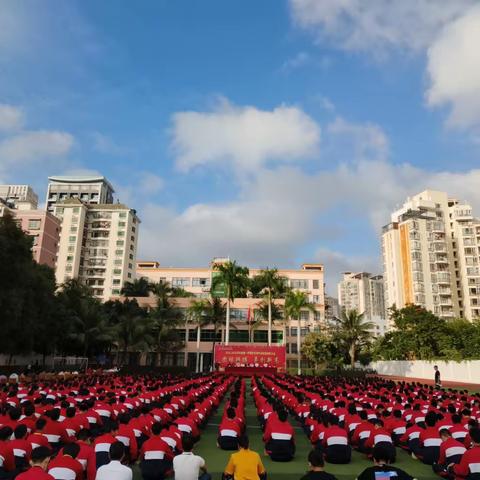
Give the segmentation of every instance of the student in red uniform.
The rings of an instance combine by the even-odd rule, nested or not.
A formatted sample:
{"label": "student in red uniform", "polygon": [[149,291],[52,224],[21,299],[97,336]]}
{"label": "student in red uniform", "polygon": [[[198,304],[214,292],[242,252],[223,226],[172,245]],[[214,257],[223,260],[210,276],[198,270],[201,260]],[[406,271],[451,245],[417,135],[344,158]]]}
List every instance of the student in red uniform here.
{"label": "student in red uniform", "polygon": [[338,418],[331,414],[328,418],[328,428],[326,429],[324,434],[323,445],[325,452],[325,457],[327,462],[337,464],[343,464],[350,463],[351,457],[351,447],[348,441],[348,435],[346,431],[338,426]]}
{"label": "student in red uniform", "polygon": [[266,452],[273,461],[284,461],[284,462],[292,460],[295,454],[294,429],[288,421],[288,415],[285,409],[281,409],[276,416],[271,416],[267,422],[263,438],[265,443],[265,448]]}
{"label": "student in red uniform", "polygon": [[365,448],[369,451],[373,450],[375,446],[379,445],[389,452],[389,463],[394,463],[396,459],[396,450],[391,437],[388,431],[384,427],[383,421],[379,419],[371,420],[374,426],[374,430],[368,439],[365,444]]}
{"label": "student in red uniform", "polygon": [[239,423],[236,419],[236,412],[234,408],[230,407],[226,411],[226,416],[222,420],[219,427],[219,434],[217,439],[217,443],[219,447],[223,450],[238,450],[238,439],[241,434],[241,429]]}
{"label": "student in red uniform", "polygon": [[470,434],[473,446],[463,454],[461,461],[458,465],[449,464],[449,469],[455,474],[456,478],[470,480],[475,480],[480,478],[480,429],[476,428],[470,431]]}
{"label": "student in red uniform", "polygon": [[454,439],[448,429],[442,429],[439,434],[442,441],[440,448],[440,453],[438,463],[433,464],[432,467],[433,471],[443,477],[448,476],[448,465],[453,464],[458,464],[466,450],[462,443]]}
{"label": "student in red uniform", "polygon": [[14,434],[14,439],[9,442],[14,454],[16,468],[20,471],[26,470],[28,468],[30,457],[31,451],[31,447],[30,442],[26,439],[28,431],[27,426],[23,424],[19,424],[15,429]]}
{"label": "student in red uniform", "polygon": [[417,456],[426,464],[431,465],[438,462],[440,451],[441,440],[439,434],[437,426],[436,428],[437,414],[431,410],[425,417],[426,428],[420,433],[420,449]]}
{"label": "student in red uniform", "polygon": [[101,466],[108,464],[110,461],[109,450],[110,452],[110,446],[118,441],[115,436],[118,432],[118,424],[115,422],[110,422],[104,427],[105,433],[96,438],[94,444],[94,449],[96,457],[96,467],[97,471]]}
{"label": "student in red uniform", "polygon": [[76,459],[80,451],[80,446],[76,443],[69,443],[64,447],[62,452],[57,455],[48,465],[48,473],[56,480],[63,480],[67,479],[76,480],[83,480],[83,468],[80,462]]}
{"label": "student in red uniform", "polygon": [[15,469],[15,460],[13,450],[10,442],[8,441],[11,436],[13,432],[11,426],[5,426],[0,429],[0,478],[9,478],[10,473]]}
{"label": "student in red uniform", "polygon": [[140,453],[140,467],[143,479],[144,480],[164,480],[172,470],[173,452],[170,446],[165,441],[161,439],[160,435],[162,431],[162,426],[160,422],[156,422],[152,425],[151,430],[152,436],[143,444]]}
{"label": "student in red uniform", "polygon": [[19,474],[16,478],[16,480],[56,480],[51,475],[46,472],[47,467],[49,463],[52,453],[50,449],[45,447],[38,447],[33,450],[31,456],[31,468],[25,472]]}

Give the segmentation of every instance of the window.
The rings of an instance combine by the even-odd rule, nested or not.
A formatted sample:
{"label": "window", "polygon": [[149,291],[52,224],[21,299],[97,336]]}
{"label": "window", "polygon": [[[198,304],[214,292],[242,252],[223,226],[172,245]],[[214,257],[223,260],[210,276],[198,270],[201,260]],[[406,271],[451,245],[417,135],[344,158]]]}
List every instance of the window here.
{"label": "window", "polygon": [[119,279],[113,279],[113,285],[119,285],[121,284],[121,280]]}
{"label": "window", "polygon": [[129,263],[128,266],[129,269],[132,269],[133,268],[133,264],[131,263]]}
{"label": "window", "polygon": [[132,274],[130,273],[128,273],[127,276],[128,278],[132,278]]}
{"label": "window", "polygon": [[68,253],[73,253],[75,249],[75,247],[73,246],[68,246]]}
{"label": "window", "polygon": [[310,312],[306,310],[302,310],[300,313],[300,319],[304,321],[308,321],[310,316]]}
{"label": "window", "polygon": [[63,214],[64,212],[64,208],[62,207],[57,207],[56,209],[56,213],[59,214]]}
{"label": "window", "polygon": [[72,271],[72,267],[71,265],[67,265],[65,269],[66,272],[70,272]]}
{"label": "window", "polygon": [[119,240],[117,241],[116,242],[116,246],[122,246],[124,245],[124,241],[123,240]]}
{"label": "window", "polygon": [[248,311],[248,309],[243,309],[234,308],[230,309],[230,319],[236,321],[247,321]]}
{"label": "window", "polygon": [[114,265],[122,265],[122,261],[121,259],[117,259],[114,261]]}
{"label": "window", "polygon": [[173,277],[172,280],[172,286],[175,287],[186,287],[190,286],[190,278],[188,277]]}
{"label": "window", "polygon": [[301,336],[303,337],[307,335],[308,335],[309,331],[309,328],[307,327],[303,328],[301,328],[300,333]]}
{"label": "window", "polygon": [[119,231],[118,234],[119,237],[121,237],[125,236],[125,232],[123,231]]}
{"label": "window", "polygon": [[210,285],[210,279],[208,278],[196,277],[192,279],[192,286],[195,287],[209,287]]}
{"label": "window", "polygon": [[313,295],[312,299],[313,303],[314,303],[318,304],[319,302],[319,295]]}
{"label": "window", "polygon": [[133,243],[135,240],[135,236],[131,236],[130,238]]}
{"label": "window", "polygon": [[119,222],[118,225],[119,228],[124,227],[126,226],[126,222]]}
{"label": "window", "polygon": [[119,217],[120,218],[126,218],[126,214],[127,216],[126,212],[120,212]]}
{"label": "window", "polygon": [[116,250],[115,253],[115,255],[120,256],[124,255],[123,254],[123,250]]}
{"label": "window", "polygon": [[314,313],[314,320],[316,321],[320,321],[321,319],[321,313],[319,311],[315,310]]}
{"label": "window", "polygon": [[41,220],[37,219],[33,219],[28,221],[28,229],[31,230],[39,230],[41,226]]}
{"label": "window", "polygon": [[120,290],[118,289],[113,289],[112,292],[113,295],[118,295],[120,294]]}
{"label": "window", "polygon": [[135,233],[136,232],[136,228],[132,226],[132,232]]}
{"label": "window", "polygon": [[72,233],[76,233],[77,231],[77,227],[75,226],[71,226],[70,228],[70,232]]}
{"label": "window", "polygon": [[74,207],[73,209],[73,213],[77,214],[77,212],[78,214],[80,210],[79,207]]}
{"label": "window", "polygon": [[114,269],[113,272],[115,275],[121,275],[122,272],[121,269]]}
{"label": "window", "polygon": [[290,330],[290,336],[296,336],[297,334],[297,327],[291,327]]}
{"label": "window", "polygon": [[77,216],[73,216],[72,219],[72,223],[78,223],[78,221],[79,217]]}
{"label": "window", "polygon": [[129,254],[129,257],[132,261],[134,257],[133,254]]}
{"label": "window", "polygon": [[312,280],[313,284],[312,288],[315,289],[319,289],[319,280],[313,280],[313,282]]}
{"label": "window", "polygon": [[69,236],[69,241],[70,243],[74,243],[76,240],[76,236]]}
{"label": "window", "polygon": [[298,352],[297,345],[296,343],[291,343],[290,346],[290,353],[295,354],[299,353]]}
{"label": "window", "polygon": [[73,261],[73,256],[69,255],[68,257],[67,255],[67,262],[69,262]]}
{"label": "window", "polygon": [[305,280],[294,279],[290,280],[290,287],[296,289],[307,289],[308,287],[308,280]]}

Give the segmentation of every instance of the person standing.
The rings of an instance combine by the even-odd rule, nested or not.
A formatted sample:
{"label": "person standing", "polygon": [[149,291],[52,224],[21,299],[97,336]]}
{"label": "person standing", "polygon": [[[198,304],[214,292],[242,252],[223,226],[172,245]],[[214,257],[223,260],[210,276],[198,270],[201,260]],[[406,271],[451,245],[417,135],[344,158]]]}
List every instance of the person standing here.
{"label": "person standing", "polygon": [[194,442],[192,436],[184,436],[182,441],[183,449],[183,453],[173,458],[173,468],[175,476],[175,480],[211,480],[211,475],[207,471],[205,462],[203,458],[193,454],[192,449],[193,451]]}
{"label": "person standing", "polygon": [[258,480],[266,478],[266,472],[260,457],[258,453],[249,449],[249,441],[248,436],[242,435],[238,440],[239,451],[231,455],[222,477],[223,479],[246,480]]}
{"label": "person standing", "polygon": [[434,366],[435,376],[434,375],[435,387],[437,388],[441,388],[441,377],[439,369],[437,365]]}

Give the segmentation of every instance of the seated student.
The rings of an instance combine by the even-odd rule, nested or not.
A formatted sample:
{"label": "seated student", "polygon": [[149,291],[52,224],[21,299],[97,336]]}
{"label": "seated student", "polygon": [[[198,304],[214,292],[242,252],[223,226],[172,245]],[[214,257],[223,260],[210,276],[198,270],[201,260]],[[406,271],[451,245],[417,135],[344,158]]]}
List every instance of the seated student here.
{"label": "seated student", "polygon": [[288,415],[286,411],[281,409],[275,417],[271,417],[267,423],[263,438],[265,442],[265,451],[273,461],[290,461],[294,456],[295,452],[294,429],[288,421]]}
{"label": "seated student", "polygon": [[183,453],[176,456],[173,460],[173,467],[175,480],[189,480],[193,479],[204,480],[211,480],[211,476],[207,471],[206,465],[204,459],[198,455],[194,455],[192,451],[195,443],[191,436],[187,435],[183,437]]}
{"label": "seated student", "polygon": [[369,451],[373,450],[374,447],[378,445],[382,445],[390,452],[389,463],[394,463],[396,459],[396,449],[393,443],[393,441],[389,433],[385,430],[383,425],[383,421],[379,419],[373,419],[372,422],[374,426],[374,430],[370,436],[367,440],[365,444],[365,448]]}
{"label": "seated student", "polygon": [[116,441],[110,445],[109,454],[110,462],[100,467],[97,471],[95,480],[132,480],[133,476],[131,468],[126,466],[121,463],[125,456],[125,447],[123,443],[119,441]]}
{"label": "seated student", "polygon": [[238,450],[238,438],[241,434],[241,430],[239,424],[236,420],[236,414],[235,409],[230,407],[231,408],[227,408],[226,414],[226,418],[223,418],[220,424],[219,429],[219,435],[217,441],[219,447],[224,450]]}
{"label": "seated student", "polygon": [[338,417],[332,415],[327,418],[328,426],[324,434],[323,445],[325,453],[325,458],[327,462],[337,464],[345,464],[350,462],[351,458],[351,447],[348,442],[348,435],[346,431],[338,426]]}
{"label": "seated student", "polygon": [[417,455],[415,451],[415,455],[422,460],[424,464],[432,465],[438,462],[440,451],[441,440],[436,425],[437,419],[437,415],[435,412],[429,411],[425,417],[426,428],[420,433],[420,448]]}
{"label": "seated student", "polygon": [[260,457],[258,453],[249,449],[249,441],[248,436],[243,435],[238,439],[239,451],[231,455],[228,463],[222,476],[222,480],[266,480],[266,472]]}
{"label": "seated student", "polygon": [[142,446],[140,453],[140,467],[142,474],[143,480],[163,480],[172,469],[173,453],[172,449],[165,441],[161,439],[160,435],[162,431],[162,426],[160,422],[157,422],[152,425],[151,430],[152,435]]}
{"label": "seated student", "polygon": [[323,456],[321,452],[317,450],[312,450],[308,456],[309,470],[300,480],[336,480],[336,477],[324,471],[324,461]]}
{"label": "seated student", "polygon": [[15,467],[21,471],[25,470],[28,466],[32,448],[30,442],[26,439],[28,434],[28,430],[26,424],[18,424],[14,431],[14,440],[10,441],[10,445],[13,450],[13,452],[15,459]]}
{"label": "seated student", "polygon": [[17,476],[15,480],[56,480],[51,475],[46,472],[52,453],[51,449],[44,447],[40,446],[32,450],[31,458],[30,460],[31,468]]}
{"label": "seated student", "polygon": [[374,447],[372,454],[374,466],[366,468],[363,472],[358,475],[357,480],[374,480],[392,478],[396,480],[414,480],[414,478],[404,471],[389,464],[390,452],[382,445],[378,445]]}
{"label": "seated student", "polygon": [[60,453],[48,464],[48,473],[57,480],[83,480],[84,474],[82,464],[76,459],[80,451],[80,446],[76,443],[69,443],[64,446],[61,453]]}
{"label": "seated student", "polygon": [[459,464],[455,465],[449,465],[449,469],[456,477],[463,478],[467,480],[476,480],[480,478],[480,428],[475,428],[470,430],[470,434],[472,445],[472,447],[464,453]]}
{"label": "seated student", "polygon": [[387,431],[391,434],[394,444],[398,446],[400,442],[400,438],[406,433],[406,422],[402,418],[402,412],[398,409],[394,409],[391,417],[384,421],[384,425]]}
{"label": "seated student", "polygon": [[433,464],[432,467],[434,472],[442,476],[447,476],[448,474],[447,469],[450,464],[458,464],[466,450],[463,444],[453,438],[449,430],[447,429],[443,429],[439,431],[442,442],[440,446],[440,454],[438,462]]}
{"label": "seated student", "polygon": [[111,445],[117,442],[116,436],[118,432],[118,424],[115,422],[109,422],[104,428],[105,433],[96,438],[94,444],[94,448],[96,459],[96,466],[97,470],[102,466],[107,464],[110,460],[109,452]]}

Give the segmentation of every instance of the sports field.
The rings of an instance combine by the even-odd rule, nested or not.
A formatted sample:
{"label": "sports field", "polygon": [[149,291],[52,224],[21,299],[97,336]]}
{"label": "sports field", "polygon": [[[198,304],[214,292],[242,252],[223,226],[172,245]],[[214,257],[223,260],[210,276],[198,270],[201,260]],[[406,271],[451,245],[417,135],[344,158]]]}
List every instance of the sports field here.
{"label": "sports field", "polygon": [[[295,459],[287,463],[273,462],[263,454],[262,432],[256,416],[256,409],[251,394],[250,381],[247,380],[246,409],[247,433],[250,439],[250,447],[260,453],[270,480],[292,480],[299,479],[304,474],[308,467],[307,456],[311,448],[311,444],[301,428],[291,419],[296,427],[296,441],[297,449]],[[231,453],[220,450],[216,446],[216,439],[219,425],[225,404],[222,402],[216,414],[211,417],[208,425],[201,435],[201,439],[195,449],[195,453],[203,457],[207,464],[208,471],[212,474],[213,480],[221,480],[221,475]],[[414,460],[403,451],[397,448],[397,459],[396,466],[405,470],[419,480],[431,480],[440,478],[432,472],[431,467],[424,465],[419,460]],[[354,452],[351,463],[347,465],[326,465],[326,470],[334,475],[340,480],[353,480],[365,467],[372,465],[370,461],[366,460],[364,455]],[[137,470],[134,480],[140,480],[141,476]]]}

